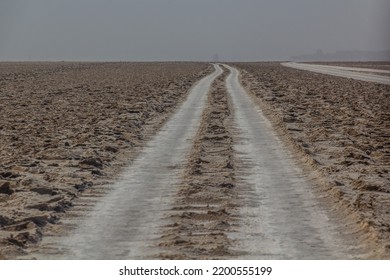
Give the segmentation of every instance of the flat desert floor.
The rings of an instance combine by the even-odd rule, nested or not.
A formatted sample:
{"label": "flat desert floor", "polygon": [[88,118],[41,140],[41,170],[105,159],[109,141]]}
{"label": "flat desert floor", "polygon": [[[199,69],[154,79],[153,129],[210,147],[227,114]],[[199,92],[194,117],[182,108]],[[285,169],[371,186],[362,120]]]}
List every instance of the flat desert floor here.
{"label": "flat desert floor", "polygon": [[[286,67],[277,62],[216,64],[200,63],[3,63],[0,69],[0,259],[290,259],[389,259],[390,250],[390,86],[305,71]],[[388,71],[390,63],[341,63],[322,64]]]}

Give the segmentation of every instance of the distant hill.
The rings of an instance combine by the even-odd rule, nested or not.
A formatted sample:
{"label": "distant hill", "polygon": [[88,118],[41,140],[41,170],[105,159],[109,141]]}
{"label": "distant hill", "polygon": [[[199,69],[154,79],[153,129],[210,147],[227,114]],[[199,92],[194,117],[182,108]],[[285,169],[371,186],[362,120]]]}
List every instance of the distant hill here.
{"label": "distant hill", "polygon": [[390,61],[390,50],[384,51],[340,51],[333,53],[326,53],[320,50],[316,51],[316,53],[303,55],[293,56],[290,58],[294,61]]}

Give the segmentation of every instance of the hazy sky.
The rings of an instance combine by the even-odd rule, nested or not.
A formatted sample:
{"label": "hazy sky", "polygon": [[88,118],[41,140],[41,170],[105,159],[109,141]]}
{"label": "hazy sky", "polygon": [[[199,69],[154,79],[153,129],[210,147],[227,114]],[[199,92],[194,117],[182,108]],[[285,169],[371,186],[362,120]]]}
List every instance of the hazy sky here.
{"label": "hazy sky", "polygon": [[390,0],[0,0],[0,60],[126,60],[130,61],[155,60],[211,60],[214,54],[218,53],[221,60],[278,60],[287,59],[292,55],[312,53],[319,49],[328,52],[344,50],[383,50],[390,49]]}

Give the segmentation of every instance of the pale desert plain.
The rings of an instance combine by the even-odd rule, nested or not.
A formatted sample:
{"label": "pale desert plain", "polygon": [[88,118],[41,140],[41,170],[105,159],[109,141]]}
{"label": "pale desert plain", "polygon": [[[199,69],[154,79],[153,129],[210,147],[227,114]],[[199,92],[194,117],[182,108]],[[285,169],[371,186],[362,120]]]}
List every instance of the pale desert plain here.
{"label": "pale desert plain", "polygon": [[[390,250],[390,85],[322,74],[287,67],[278,62],[230,63],[172,62],[150,63],[0,62],[0,259],[330,259],[389,259]],[[390,62],[322,63],[317,64],[379,70],[384,72],[365,72],[389,78]]]}

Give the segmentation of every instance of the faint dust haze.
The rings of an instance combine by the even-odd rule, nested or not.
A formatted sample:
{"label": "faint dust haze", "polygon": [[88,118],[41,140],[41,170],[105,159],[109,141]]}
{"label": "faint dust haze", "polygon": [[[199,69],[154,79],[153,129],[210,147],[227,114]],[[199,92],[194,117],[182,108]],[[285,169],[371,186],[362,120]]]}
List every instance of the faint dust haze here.
{"label": "faint dust haze", "polygon": [[71,0],[67,1],[55,0],[1,0],[0,5],[0,60],[5,61],[45,60],[120,61],[181,61],[237,61],[286,60],[313,55],[319,50],[324,54],[323,58],[331,59],[338,56],[372,57],[389,55],[390,45],[390,2],[386,0],[259,0],[199,0],[195,1],[183,0]]}

